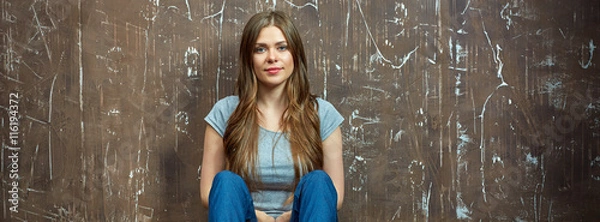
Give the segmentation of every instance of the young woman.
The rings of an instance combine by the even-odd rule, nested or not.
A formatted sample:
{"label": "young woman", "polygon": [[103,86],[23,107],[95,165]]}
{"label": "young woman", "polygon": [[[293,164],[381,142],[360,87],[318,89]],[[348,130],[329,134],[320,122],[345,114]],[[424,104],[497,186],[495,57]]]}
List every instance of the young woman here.
{"label": "young woman", "polygon": [[208,124],[205,135],[200,187],[202,203],[209,208],[209,221],[227,222],[232,221],[337,221],[337,210],[342,206],[344,190],[344,177],[342,157],[342,138],[340,128],[343,118],[331,104],[311,94],[307,74],[307,63],[303,45],[298,32],[288,16],[278,11],[268,11],[254,15],[248,22],[243,31],[239,54],[240,67],[236,84],[237,95],[226,97],[217,102],[205,119]]}

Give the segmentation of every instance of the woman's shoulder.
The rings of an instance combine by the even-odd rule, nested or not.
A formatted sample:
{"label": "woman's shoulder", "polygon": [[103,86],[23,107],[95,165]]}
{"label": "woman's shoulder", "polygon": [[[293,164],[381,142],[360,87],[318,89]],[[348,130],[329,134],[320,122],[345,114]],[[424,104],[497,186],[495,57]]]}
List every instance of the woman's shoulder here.
{"label": "woman's shoulder", "polygon": [[316,97],[316,102],[318,106],[319,112],[324,111],[330,110],[333,109],[335,110],[335,107],[328,101],[322,98],[318,97]]}
{"label": "woman's shoulder", "polygon": [[216,102],[207,116],[209,119],[213,118],[211,119],[226,121],[236,108],[239,103],[239,98],[236,96],[228,96],[221,99]]}
{"label": "woman's shoulder", "polygon": [[239,103],[239,97],[236,95],[229,95],[231,96],[227,96],[217,101],[217,103],[235,103],[235,104]]}
{"label": "woman's shoulder", "polygon": [[227,96],[217,101],[208,114],[205,118],[205,121],[210,125],[222,136],[224,135],[225,129],[227,125],[227,121],[237,106],[239,102],[239,98],[236,96]]}
{"label": "woman's shoulder", "polygon": [[336,121],[344,118],[342,118],[340,113],[339,112],[332,103],[322,98],[317,97],[316,99],[317,107],[318,111],[317,109],[318,114],[321,119],[321,121]]}
{"label": "woman's shoulder", "polygon": [[228,96],[223,98],[219,100],[215,103],[214,108],[222,109],[225,110],[229,110],[233,111],[237,106],[239,103],[239,97],[234,95],[230,96]]}
{"label": "woman's shoulder", "polygon": [[318,105],[318,113],[320,121],[321,138],[324,140],[338,127],[341,125],[344,119],[343,117],[333,105],[333,104],[326,100],[321,98],[316,97],[316,101]]}

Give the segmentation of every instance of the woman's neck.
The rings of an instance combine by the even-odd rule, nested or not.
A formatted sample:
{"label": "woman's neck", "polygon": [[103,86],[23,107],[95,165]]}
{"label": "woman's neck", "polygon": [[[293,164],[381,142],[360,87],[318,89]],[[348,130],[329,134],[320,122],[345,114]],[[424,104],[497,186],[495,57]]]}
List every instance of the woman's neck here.
{"label": "woman's neck", "polygon": [[259,87],[257,98],[257,104],[259,108],[280,110],[286,108],[288,104],[288,99],[285,93],[284,87],[271,88],[271,89],[264,87]]}
{"label": "woman's neck", "polygon": [[257,100],[257,105],[259,109],[264,110],[283,110],[287,107],[288,103],[288,98],[283,95],[263,94],[259,94]]}
{"label": "woman's neck", "polygon": [[282,122],[281,121],[287,108],[288,103],[288,99],[286,95],[282,91],[278,93],[274,91],[259,90],[257,101],[257,104],[259,112],[259,125],[268,130],[273,131],[281,131]]}

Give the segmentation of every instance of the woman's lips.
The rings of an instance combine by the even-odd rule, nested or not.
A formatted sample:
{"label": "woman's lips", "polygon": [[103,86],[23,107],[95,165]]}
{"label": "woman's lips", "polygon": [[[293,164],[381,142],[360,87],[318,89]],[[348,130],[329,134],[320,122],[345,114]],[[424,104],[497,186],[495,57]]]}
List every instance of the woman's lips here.
{"label": "woman's lips", "polygon": [[276,74],[283,69],[279,67],[270,67],[272,68],[267,68],[266,71],[270,74]]}

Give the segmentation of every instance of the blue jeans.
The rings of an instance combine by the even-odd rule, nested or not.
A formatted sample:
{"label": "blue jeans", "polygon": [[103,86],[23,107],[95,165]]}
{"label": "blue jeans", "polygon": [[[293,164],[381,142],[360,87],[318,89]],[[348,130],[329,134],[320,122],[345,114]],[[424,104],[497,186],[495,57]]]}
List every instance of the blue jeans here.
{"label": "blue jeans", "polygon": [[[323,170],[315,170],[303,176],[295,190],[292,213],[290,222],[312,222],[316,221],[325,222],[334,222],[338,221],[337,212],[337,192],[329,176]],[[215,176],[209,196],[209,222],[256,222],[257,220],[251,195],[243,179],[238,175],[230,171],[221,171]]]}

